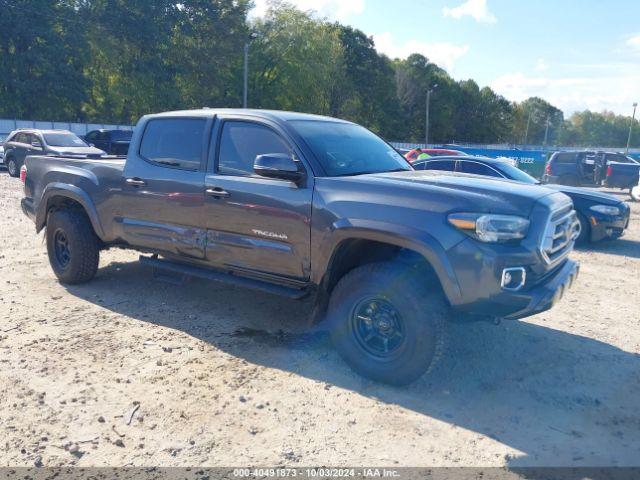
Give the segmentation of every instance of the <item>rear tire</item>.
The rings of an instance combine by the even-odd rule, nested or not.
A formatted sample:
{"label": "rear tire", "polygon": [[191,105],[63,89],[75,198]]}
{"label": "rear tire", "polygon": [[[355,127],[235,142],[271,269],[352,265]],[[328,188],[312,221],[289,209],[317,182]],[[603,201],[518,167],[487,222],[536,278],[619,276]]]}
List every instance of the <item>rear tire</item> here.
{"label": "rear tire", "polygon": [[437,280],[428,281],[432,276],[428,267],[423,268],[392,262],[381,262],[361,266],[349,272],[338,282],[330,298],[328,313],[332,340],[338,353],[357,373],[376,381],[394,385],[403,385],[413,382],[427,372],[432,371],[443,354],[445,346],[445,333],[449,312],[449,307]]}
{"label": "rear tire", "polygon": [[93,230],[91,223],[84,212],[77,210],[56,210],[49,215],[46,235],[48,256],[52,268],[59,281],[66,284],[77,284],[87,282],[95,276],[99,262],[99,241]]}
{"label": "rear tire", "polygon": [[9,176],[14,177],[18,177],[20,173],[20,169],[16,160],[12,157],[10,157],[10,158],[6,160],[7,171],[8,171]]}

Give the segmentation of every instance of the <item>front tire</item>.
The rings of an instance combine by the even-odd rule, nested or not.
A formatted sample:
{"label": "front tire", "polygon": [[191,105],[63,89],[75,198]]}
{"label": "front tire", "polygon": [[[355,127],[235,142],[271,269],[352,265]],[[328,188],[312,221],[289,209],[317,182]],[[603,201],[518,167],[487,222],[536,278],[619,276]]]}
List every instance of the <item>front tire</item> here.
{"label": "front tire", "polygon": [[59,281],[66,284],[76,284],[88,282],[95,276],[99,262],[99,242],[90,222],[84,212],[77,210],[56,210],[49,215],[46,234],[47,248],[50,264]]}
{"label": "front tire", "polygon": [[581,230],[579,235],[576,240],[576,244],[580,245],[584,245],[590,241],[591,232],[591,228],[589,223],[586,217],[579,212],[577,215]]}
{"label": "front tire", "polygon": [[428,281],[433,276],[427,266],[415,266],[392,262],[382,262],[361,266],[349,272],[338,282],[331,296],[328,309],[332,340],[338,353],[357,373],[376,381],[394,385],[404,385],[412,382],[434,368],[443,353],[445,345],[445,329],[449,311],[448,305],[437,281]]}
{"label": "front tire", "polygon": [[10,157],[6,162],[7,169],[9,176],[14,177],[18,177],[20,169],[16,160],[12,157]]}

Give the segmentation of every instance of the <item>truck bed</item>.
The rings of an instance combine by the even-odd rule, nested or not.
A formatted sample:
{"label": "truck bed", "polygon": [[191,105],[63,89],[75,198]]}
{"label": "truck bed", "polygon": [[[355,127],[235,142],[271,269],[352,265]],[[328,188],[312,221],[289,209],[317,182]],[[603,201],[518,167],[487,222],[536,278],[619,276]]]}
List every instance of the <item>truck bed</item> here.
{"label": "truck bed", "polygon": [[638,184],[640,168],[640,164],[610,162],[608,166],[610,170],[610,175],[608,174],[605,179],[604,183],[607,187],[618,188],[630,188]]}

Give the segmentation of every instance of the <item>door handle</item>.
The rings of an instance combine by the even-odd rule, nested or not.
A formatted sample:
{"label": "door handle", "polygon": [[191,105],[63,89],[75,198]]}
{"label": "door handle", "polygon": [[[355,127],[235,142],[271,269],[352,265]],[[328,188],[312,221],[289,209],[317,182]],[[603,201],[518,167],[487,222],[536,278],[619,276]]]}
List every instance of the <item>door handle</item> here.
{"label": "door handle", "polygon": [[147,182],[137,177],[133,177],[135,178],[128,178],[125,180],[128,185],[138,186],[142,186],[147,185]]}
{"label": "door handle", "polygon": [[206,194],[213,197],[218,198],[226,198],[230,196],[230,193],[220,187],[215,187],[211,188],[207,188],[206,190]]}

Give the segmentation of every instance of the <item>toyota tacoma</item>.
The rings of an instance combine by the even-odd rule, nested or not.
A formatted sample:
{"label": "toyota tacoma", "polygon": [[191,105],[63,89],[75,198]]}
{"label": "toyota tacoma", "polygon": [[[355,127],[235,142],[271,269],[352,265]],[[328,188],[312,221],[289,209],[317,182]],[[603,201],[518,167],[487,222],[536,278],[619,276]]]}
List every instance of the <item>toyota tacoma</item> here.
{"label": "toyota tacoma", "polygon": [[256,110],[207,109],[147,115],[137,123],[126,160],[28,156],[20,173],[24,184],[23,212],[35,222],[36,232],[46,228],[46,245],[51,266],[60,281],[67,284],[87,282],[97,274],[100,250],[116,246],[141,251],[140,260],[162,274],[200,277],[270,292],[294,299],[313,296],[312,322],[325,321],[338,352],[354,370],[372,379],[393,384],[408,384],[432,368],[443,352],[447,321],[462,318],[520,319],[546,310],[556,303],[577,277],[578,265],[568,257],[580,228],[570,199],[562,193],[543,187],[445,172],[416,171],[389,144],[358,124],[332,118],[288,112]]}

